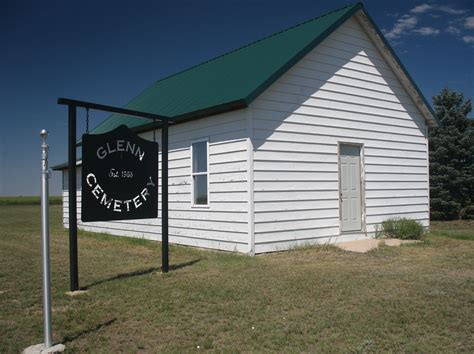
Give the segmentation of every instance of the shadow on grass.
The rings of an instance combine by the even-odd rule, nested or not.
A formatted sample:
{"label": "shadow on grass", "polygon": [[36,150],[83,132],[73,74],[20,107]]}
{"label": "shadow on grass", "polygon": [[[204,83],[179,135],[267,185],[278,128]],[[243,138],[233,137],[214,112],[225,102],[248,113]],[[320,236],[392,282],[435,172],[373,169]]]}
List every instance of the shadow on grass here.
{"label": "shadow on grass", "polygon": [[[109,278],[97,281],[86,286],[81,288],[81,290],[88,290],[92,287],[108,282],[118,280],[131,278],[136,276],[140,276],[152,273],[157,271],[161,271],[161,267],[153,267],[145,269],[131,272],[119,274]],[[191,260],[191,261],[175,264],[169,265],[169,270],[171,271],[194,265],[200,261],[200,259]]]}
{"label": "shadow on grass", "polygon": [[201,259],[195,259],[190,261],[176,264],[173,264],[169,266],[169,270],[177,270],[186,267],[191,266],[199,262],[200,262]]}
{"label": "shadow on grass", "polygon": [[71,342],[81,337],[100,330],[101,329],[105,327],[109,326],[114,323],[117,319],[118,318],[114,318],[112,319],[107,321],[99,324],[91,328],[85,330],[76,334],[69,336],[65,336],[62,341],[63,345],[64,344]]}

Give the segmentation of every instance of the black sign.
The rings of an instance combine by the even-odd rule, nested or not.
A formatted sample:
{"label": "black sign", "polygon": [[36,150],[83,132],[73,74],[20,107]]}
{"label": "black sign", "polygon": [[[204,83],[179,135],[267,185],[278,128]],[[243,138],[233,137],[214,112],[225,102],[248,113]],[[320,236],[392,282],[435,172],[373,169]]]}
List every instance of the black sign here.
{"label": "black sign", "polygon": [[82,200],[81,205],[82,211],[81,220],[85,222],[92,221],[100,221],[134,219],[156,218],[158,211],[158,144],[144,139],[136,135],[125,125],[121,125],[114,130],[107,133],[94,135],[84,134],[82,138]]}

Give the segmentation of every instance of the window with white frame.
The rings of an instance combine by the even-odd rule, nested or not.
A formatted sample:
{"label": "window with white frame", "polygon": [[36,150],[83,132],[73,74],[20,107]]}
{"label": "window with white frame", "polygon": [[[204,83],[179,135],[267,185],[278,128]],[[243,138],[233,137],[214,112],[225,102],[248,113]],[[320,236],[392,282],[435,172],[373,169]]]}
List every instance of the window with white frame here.
{"label": "window with white frame", "polygon": [[208,186],[209,182],[208,163],[208,139],[196,141],[191,144],[192,164],[191,176],[192,178],[192,190],[193,206],[205,206],[209,204],[208,197]]}

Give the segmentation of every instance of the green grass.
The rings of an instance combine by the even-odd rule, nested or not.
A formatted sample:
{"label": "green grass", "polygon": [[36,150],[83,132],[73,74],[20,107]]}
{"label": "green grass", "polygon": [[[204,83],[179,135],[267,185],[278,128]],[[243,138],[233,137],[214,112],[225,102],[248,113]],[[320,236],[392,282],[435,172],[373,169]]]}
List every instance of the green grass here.
{"label": "green grass", "polygon": [[[0,206],[9,205],[40,205],[40,196],[0,196]],[[49,205],[58,205],[62,203],[62,200],[61,196],[49,196]]]}
{"label": "green grass", "polygon": [[[171,272],[165,275],[159,273],[160,257],[160,243],[79,232],[80,285],[89,289],[87,294],[72,298],[65,295],[69,285],[67,231],[62,228],[60,206],[51,206],[51,234],[53,325],[55,341],[64,343],[70,352],[176,352],[202,350],[234,352],[270,351],[275,352],[315,351],[324,352],[474,352],[474,255],[473,228],[471,223],[435,223],[432,232],[423,243],[400,248],[386,247],[364,254],[348,253],[332,247],[302,247],[290,251],[254,257],[175,246],[170,248]],[[42,342],[42,324],[39,221],[39,206],[0,206],[0,352],[19,352],[27,346]]]}
{"label": "green grass", "polygon": [[474,241],[474,220],[465,220],[461,221],[442,222],[436,221],[432,223],[432,235],[450,238],[460,240],[469,240]]}

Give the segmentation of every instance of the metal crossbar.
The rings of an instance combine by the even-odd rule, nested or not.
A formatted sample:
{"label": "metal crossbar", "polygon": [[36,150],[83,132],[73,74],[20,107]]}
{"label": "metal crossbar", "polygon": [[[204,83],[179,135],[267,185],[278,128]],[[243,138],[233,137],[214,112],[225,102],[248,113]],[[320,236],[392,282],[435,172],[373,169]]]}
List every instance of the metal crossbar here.
{"label": "metal crossbar", "polygon": [[71,291],[79,291],[77,235],[77,205],[76,182],[76,127],[77,107],[82,107],[87,109],[91,109],[121,114],[146,118],[150,119],[154,121],[158,120],[161,122],[162,140],[162,157],[161,161],[162,177],[162,184],[161,188],[162,198],[162,272],[167,273],[169,269],[168,242],[168,125],[173,123],[170,117],[155,114],[83,101],[64,98],[58,98],[58,104],[68,106],[68,180],[69,184],[68,188],[69,198],[69,237],[70,259],[70,285]]}

